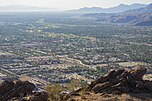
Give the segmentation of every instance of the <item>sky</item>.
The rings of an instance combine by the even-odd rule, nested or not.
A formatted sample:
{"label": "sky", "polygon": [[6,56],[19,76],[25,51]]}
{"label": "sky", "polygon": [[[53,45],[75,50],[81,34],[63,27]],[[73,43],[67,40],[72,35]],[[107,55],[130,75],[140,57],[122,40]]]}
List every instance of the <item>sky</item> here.
{"label": "sky", "polygon": [[0,6],[11,5],[26,5],[39,7],[52,8],[56,9],[65,10],[76,9],[84,7],[99,7],[106,8],[116,6],[120,4],[128,4],[139,3],[148,4],[152,3],[152,0],[0,0]]}

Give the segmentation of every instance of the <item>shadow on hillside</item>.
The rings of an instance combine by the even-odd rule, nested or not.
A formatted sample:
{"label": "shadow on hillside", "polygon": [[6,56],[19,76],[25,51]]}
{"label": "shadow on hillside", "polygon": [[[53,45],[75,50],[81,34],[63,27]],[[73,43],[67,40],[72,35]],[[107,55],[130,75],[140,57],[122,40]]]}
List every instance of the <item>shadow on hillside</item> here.
{"label": "shadow on hillside", "polygon": [[143,92],[141,93],[132,93],[128,94],[133,98],[136,98],[142,100],[149,100],[147,101],[152,100],[152,93],[147,93]]}

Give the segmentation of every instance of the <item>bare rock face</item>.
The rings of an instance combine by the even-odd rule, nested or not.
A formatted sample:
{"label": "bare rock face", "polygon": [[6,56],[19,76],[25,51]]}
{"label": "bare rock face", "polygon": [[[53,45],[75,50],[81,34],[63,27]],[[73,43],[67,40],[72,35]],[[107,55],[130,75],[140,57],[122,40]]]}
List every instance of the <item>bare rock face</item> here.
{"label": "bare rock face", "polygon": [[32,92],[36,87],[35,85],[27,81],[22,81],[18,80],[16,81],[5,81],[1,84],[0,85],[0,101],[5,101],[12,100],[14,98],[20,99],[25,97],[30,96],[27,98],[31,98],[30,100],[26,99],[22,100],[25,101],[39,101],[41,100],[39,99],[44,99],[40,101],[46,101],[47,101],[48,97],[46,93],[44,95],[44,92],[41,92],[37,94],[35,94]]}
{"label": "bare rock face", "polygon": [[24,97],[20,100],[23,101],[48,101],[48,94],[45,92],[36,92],[38,93],[34,93],[34,94],[27,97]]}
{"label": "bare rock face", "polygon": [[[147,70],[148,69],[140,67],[136,67],[131,69],[127,68],[123,69],[115,70],[110,71],[107,75],[103,76],[96,80],[92,82],[86,87],[82,88],[82,90],[73,92],[76,94],[82,91],[83,92],[85,91],[86,93],[82,95],[85,97],[85,101],[151,101],[152,97],[152,81],[144,80],[143,77]],[[82,97],[73,95],[70,93],[63,98],[63,101],[83,101],[84,99]]]}
{"label": "bare rock face", "polygon": [[88,87],[88,88],[90,91],[94,91],[96,93],[102,93],[104,92],[109,93],[113,93],[113,92],[115,93],[116,91],[122,94],[122,93],[139,92],[139,93],[141,92],[152,93],[152,81],[149,81],[143,80],[142,76],[143,77],[147,70],[146,68],[138,67],[137,67],[129,70],[122,69],[118,70],[114,70],[108,73],[110,74],[107,75],[102,77],[97,80],[93,81]]}
{"label": "bare rock face", "polygon": [[[14,84],[12,81],[5,81],[1,84],[0,85],[0,95],[4,95],[5,93],[9,91],[13,88]],[[1,97],[0,96],[0,98],[1,98]]]}
{"label": "bare rock face", "polygon": [[147,81],[144,83],[144,87],[151,91],[152,93],[152,82],[151,81]]}

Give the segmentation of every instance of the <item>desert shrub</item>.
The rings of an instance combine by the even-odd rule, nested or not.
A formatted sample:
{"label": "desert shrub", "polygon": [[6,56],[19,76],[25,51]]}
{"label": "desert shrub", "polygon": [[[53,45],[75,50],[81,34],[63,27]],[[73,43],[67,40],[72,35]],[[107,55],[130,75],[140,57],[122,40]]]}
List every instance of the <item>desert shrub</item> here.
{"label": "desert shrub", "polygon": [[79,88],[81,88],[85,86],[86,86],[86,82],[85,82],[81,80],[80,80],[75,79],[71,80],[71,82],[67,84],[67,88],[69,91],[73,91]]}
{"label": "desert shrub", "polygon": [[49,95],[49,100],[52,101],[61,101],[61,99],[60,95],[63,90],[64,92],[64,89],[61,85],[57,84],[50,84],[52,85],[48,85],[46,89]]}
{"label": "desert shrub", "polygon": [[73,81],[72,79],[70,83],[66,84],[63,86],[59,84],[52,84],[47,86],[46,90],[49,95],[49,100],[52,101],[61,101],[61,98],[64,96],[60,93],[65,92],[69,92],[69,93],[74,91],[79,88],[83,87],[83,86],[87,84],[81,81],[83,80],[79,80],[73,79]]}

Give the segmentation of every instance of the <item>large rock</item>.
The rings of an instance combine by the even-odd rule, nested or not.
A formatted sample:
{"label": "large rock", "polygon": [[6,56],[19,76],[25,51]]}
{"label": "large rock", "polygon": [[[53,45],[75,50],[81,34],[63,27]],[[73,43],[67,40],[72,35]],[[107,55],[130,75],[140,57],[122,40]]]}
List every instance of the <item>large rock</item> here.
{"label": "large rock", "polygon": [[5,81],[1,84],[0,85],[0,96],[1,98],[3,94],[4,96],[4,94],[12,89],[14,85],[13,81]]}
{"label": "large rock", "polygon": [[152,83],[151,81],[147,81],[143,80],[143,77],[147,70],[146,68],[140,67],[136,67],[134,68],[129,70],[123,69],[118,70],[114,70],[110,72],[105,76],[101,77],[98,79],[92,82],[88,87],[88,89],[97,93],[106,92],[110,92],[112,93],[116,91],[119,92],[123,93],[136,92],[150,92],[148,93],[152,92]]}
{"label": "large rock", "polygon": [[102,90],[107,88],[107,87],[111,86],[111,84],[107,82],[103,83],[100,83],[95,85],[95,86],[91,89],[97,93],[100,92],[102,92]]}
{"label": "large rock", "polygon": [[45,92],[33,93],[33,90],[35,90],[36,86],[33,84],[27,81],[22,81],[19,80],[15,81],[5,81],[1,84],[0,85],[0,101],[7,101],[14,98],[19,99],[26,97],[31,99],[27,100],[29,99],[22,99],[22,101],[47,101],[48,97],[48,96]]}
{"label": "large rock", "polygon": [[142,80],[142,78],[145,74],[147,70],[146,68],[140,67],[135,67],[134,69],[129,71],[129,72],[135,80]]}
{"label": "large rock", "polygon": [[114,70],[110,72],[108,72],[110,73],[106,75],[102,77],[101,77],[98,79],[90,83],[92,84],[89,85],[89,89],[95,88],[94,87],[95,85],[101,83],[103,83],[109,80],[116,71]]}
{"label": "large rock", "polygon": [[35,85],[27,81],[23,82],[21,81],[17,81],[14,86],[15,91],[14,89],[11,93],[12,96],[17,97],[23,96],[28,94],[29,96],[35,88]]}

